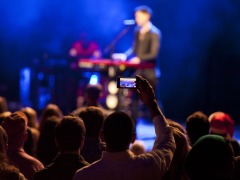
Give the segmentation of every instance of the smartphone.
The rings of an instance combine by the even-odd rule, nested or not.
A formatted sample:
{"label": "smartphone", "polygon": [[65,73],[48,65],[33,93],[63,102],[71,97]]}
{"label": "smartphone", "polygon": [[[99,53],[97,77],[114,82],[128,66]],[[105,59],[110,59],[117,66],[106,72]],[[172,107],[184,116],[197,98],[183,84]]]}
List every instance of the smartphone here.
{"label": "smartphone", "polygon": [[132,89],[136,89],[137,87],[136,78],[130,77],[117,77],[117,88],[123,88]]}

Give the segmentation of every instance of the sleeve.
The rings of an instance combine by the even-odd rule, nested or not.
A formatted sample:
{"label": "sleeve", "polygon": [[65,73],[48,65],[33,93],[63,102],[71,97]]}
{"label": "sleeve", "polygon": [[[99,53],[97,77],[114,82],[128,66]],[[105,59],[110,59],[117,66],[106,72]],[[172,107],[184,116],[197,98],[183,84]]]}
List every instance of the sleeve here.
{"label": "sleeve", "polygon": [[167,171],[171,163],[176,147],[173,135],[173,130],[169,125],[167,121],[164,116],[158,116],[153,119],[156,135],[156,137],[153,148],[151,152],[155,158],[155,162],[156,162],[158,169],[159,173],[160,171],[162,175]]}

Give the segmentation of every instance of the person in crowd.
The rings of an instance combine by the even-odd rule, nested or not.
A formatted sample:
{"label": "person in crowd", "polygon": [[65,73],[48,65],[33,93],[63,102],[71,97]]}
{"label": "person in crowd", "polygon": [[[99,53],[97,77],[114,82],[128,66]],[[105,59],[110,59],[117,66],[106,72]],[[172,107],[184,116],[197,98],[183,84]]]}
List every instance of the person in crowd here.
{"label": "person in crowd", "polygon": [[104,119],[105,118],[103,113],[101,109],[96,107],[91,106],[83,109],[82,110],[79,114],[79,116],[83,121],[86,128],[85,140],[83,148],[81,152],[81,154],[87,162],[92,163],[95,161],[100,159],[102,155],[103,145],[100,140],[100,137],[99,137],[102,127]]}
{"label": "person in crowd", "polygon": [[12,112],[8,111],[7,99],[1,96],[0,97],[0,125],[1,125],[5,117],[10,115],[11,113]]}
{"label": "person in crowd", "polygon": [[146,153],[146,149],[144,143],[140,141],[136,141],[131,145],[130,150],[136,155],[140,155]]}
{"label": "person in crowd", "polygon": [[5,130],[8,136],[8,148],[7,153],[10,163],[18,168],[19,168],[20,172],[28,179],[32,179],[34,173],[39,170],[44,168],[43,164],[40,161],[33,157],[27,154],[24,150],[23,146],[28,137],[27,128],[27,122],[28,120],[26,116],[23,112],[19,111],[17,111],[12,114],[4,119],[2,126]]}
{"label": "person in crowd", "polygon": [[73,116],[64,116],[61,121],[60,120],[55,128],[55,135],[56,143],[59,149],[59,153],[56,157],[52,162],[52,163],[47,166],[43,169],[35,173],[33,180],[51,180],[55,179],[60,180],[72,180],[74,174],[78,169],[90,164],[80,155],[80,153],[84,143],[85,129],[84,123],[79,117]]}
{"label": "person in crowd", "polygon": [[63,115],[62,111],[61,110],[58,106],[59,105],[53,104],[48,104],[44,109],[41,114],[40,121],[39,129],[40,133],[41,131],[46,119],[49,117],[54,116],[56,116],[61,119]]}
{"label": "person in crowd", "polygon": [[214,112],[216,113],[212,113],[209,117],[210,127],[210,133],[222,136],[226,138],[230,141],[234,151],[234,156],[239,156],[240,154],[240,147],[238,142],[234,139],[233,140],[234,128],[234,122],[229,115],[223,112]]}
{"label": "person in crowd", "polygon": [[58,116],[51,116],[46,119],[41,131],[37,147],[37,158],[45,165],[43,166],[49,165],[56,156],[57,155],[59,150],[58,149],[57,144],[56,146],[55,141],[54,130],[56,126],[61,120]]}
{"label": "person in crowd", "polygon": [[1,96],[0,97],[0,114],[1,114],[8,111],[7,100],[7,99]]}
{"label": "person in crowd", "polygon": [[92,106],[100,108],[103,112],[106,117],[108,115],[113,112],[108,110],[107,110],[100,104],[99,99],[101,95],[102,91],[102,87],[101,84],[91,85],[93,84],[87,84],[87,86],[85,88],[83,103],[80,106],[80,107],[73,111],[72,114],[77,115],[86,107]]}
{"label": "person in crowd", "polygon": [[236,156],[238,157],[235,157],[235,162],[234,166],[235,166],[234,172],[232,178],[232,180],[239,180],[240,178],[240,156]]}
{"label": "person in crowd", "polygon": [[173,134],[173,129],[169,126],[168,122],[162,113],[156,101],[154,90],[147,80],[143,79],[141,76],[137,76],[138,91],[136,91],[139,97],[146,105],[151,113],[156,133],[156,139],[152,151],[138,156],[134,155],[129,149],[129,145],[135,141],[136,135],[134,131],[134,121],[130,116],[123,112],[115,112],[109,115],[105,120],[103,124],[103,128],[101,134],[101,138],[106,144],[106,151],[102,153],[102,158],[98,161],[77,171],[74,176],[74,180],[82,179],[89,180],[99,179],[112,180],[121,178],[122,179],[152,179],[150,180],[161,179],[169,167],[176,147],[175,144]]}
{"label": "person in crowd", "polygon": [[234,156],[232,148],[230,142],[223,137],[218,135],[205,135],[196,141],[187,155],[184,164],[185,170],[187,174],[191,180],[228,180],[232,177],[234,170]]}
{"label": "person in crowd", "polygon": [[37,113],[33,108],[29,107],[24,107],[26,108],[22,108],[21,111],[24,112],[28,119],[28,131],[30,135],[31,135],[25,143],[24,146],[25,151],[29,154],[35,157],[36,157],[36,151],[39,138],[40,134],[39,129],[38,131],[38,126]]}
{"label": "person in crowd", "polygon": [[0,126],[0,179],[3,180],[25,180],[25,179],[24,175],[20,173],[19,169],[9,164],[8,158],[7,157],[8,139],[7,134],[4,129]]}
{"label": "person in crowd", "polygon": [[170,126],[178,129],[181,133],[186,134],[186,132],[183,126],[179,123],[171,119],[167,118],[167,119],[169,122]]}
{"label": "person in crowd", "polygon": [[2,123],[7,116],[11,115],[11,112],[7,111],[0,114],[0,125],[2,125]]}
{"label": "person in crowd", "polygon": [[207,115],[206,115],[202,112],[199,111],[195,112],[187,117],[186,124],[186,129],[189,140],[191,145],[192,145],[201,137],[205,135],[209,134],[210,127],[210,123],[209,123]]}

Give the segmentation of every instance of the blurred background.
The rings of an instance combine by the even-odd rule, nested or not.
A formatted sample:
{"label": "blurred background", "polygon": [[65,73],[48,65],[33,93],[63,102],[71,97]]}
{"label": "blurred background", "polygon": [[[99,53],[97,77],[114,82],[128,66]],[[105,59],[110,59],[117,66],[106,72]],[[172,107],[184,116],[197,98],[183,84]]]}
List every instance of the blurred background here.
{"label": "blurred background", "polygon": [[[175,0],[134,0],[130,1],[124,0],[86,0],[74,0],[70,1],[62,0],[17,0],[0,1],[0,95],[6,97],[12,106],[27,105],[40,109],[48,102],[55,101],[67,112],[75,105],[69,105],[72,101],[67,99],[76,99],[74,87],[67,81],[65,77],[78,72],[70,68],[69,50],[74,41],[78,40],[81,33],[87,33],[88,37],[97,42],[103,51],[125,26],[122,22],[126,19],[134,19],[133,11],[136,6],[144,4],[150,6],[153,10],[152,22],[162,31],[162,38],[160,54],[160,61],[161,75],[159,87],[160,97],[165,115],[173,119],[185,119],[190,114],[198,110],[202,111],[208,115],[216,111],[223,111],[229,114],[236,122],[240,123],[240,69],[240,0],[187,0],[183,1]],[[114,52],[125,52],[132,44],[134,26],[115,44]]]}

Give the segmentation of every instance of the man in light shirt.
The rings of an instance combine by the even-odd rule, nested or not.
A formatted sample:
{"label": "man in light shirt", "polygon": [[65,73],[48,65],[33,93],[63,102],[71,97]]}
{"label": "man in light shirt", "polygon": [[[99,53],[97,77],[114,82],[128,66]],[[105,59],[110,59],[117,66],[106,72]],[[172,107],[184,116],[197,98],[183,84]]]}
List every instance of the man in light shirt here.
{"label": "man in light shirt", "polygon": [[169,125],[168,122],[162,113],[155,98],[155,94],[151,85],[145,79],[140,76],[136,76],[138,87],[137,93],[139,97],[148,108],[152,117],[156,135],[154,146],[151,152],[136,156],[129,149],[129,145],[135,141],[136,135],[134,131],[134,122],[125,112],[115,112],[108,116],[104,122],[102,131],[100,137],[106,144],[106,152],[103,152],[101,159],[88,166],[81,169],[76,172],[73,179],[78,180],[83,179],[88,180],[95,180],[103,179],[108,180],[127,179],[136,179],[141,180],[152,179],[150,180],[159,179],[162,177],[169,167],[176,147],[174,141],[172,129]]}

